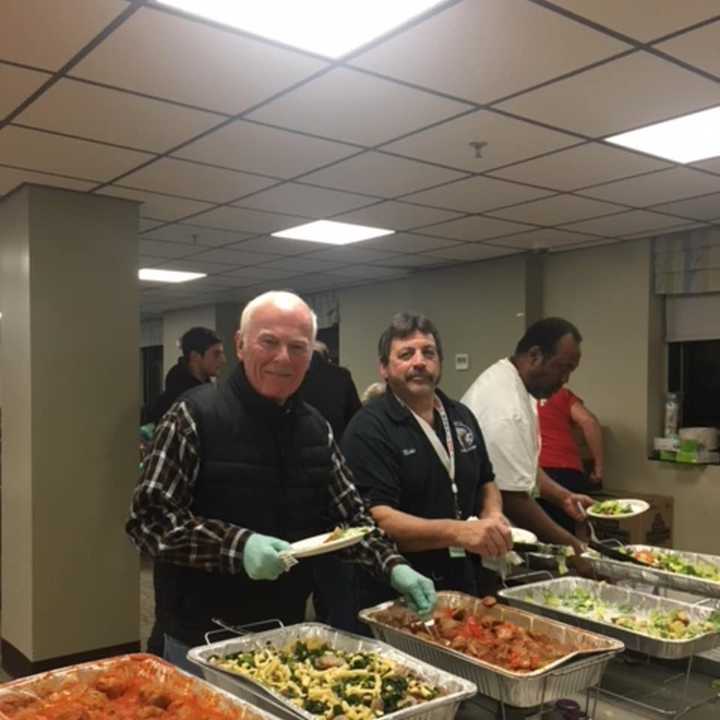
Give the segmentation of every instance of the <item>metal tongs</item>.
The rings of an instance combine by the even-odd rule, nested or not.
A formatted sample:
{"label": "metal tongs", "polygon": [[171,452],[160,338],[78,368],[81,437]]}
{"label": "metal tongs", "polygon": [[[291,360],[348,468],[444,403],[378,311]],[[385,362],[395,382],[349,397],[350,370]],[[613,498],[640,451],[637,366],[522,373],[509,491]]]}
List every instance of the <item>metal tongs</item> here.
{"label": "metal tongs", "polygon": [[583,507],[579,501],[577,505],[579,511],[584,517],[590,533],[590,539],[587,545],[592,549],[602,555],[620,562],[625,562],[642,566],[648,568],[655,568],[649,563],[639,560],[632,555],[615,548],[612,548],[599,540],[594,527]]}

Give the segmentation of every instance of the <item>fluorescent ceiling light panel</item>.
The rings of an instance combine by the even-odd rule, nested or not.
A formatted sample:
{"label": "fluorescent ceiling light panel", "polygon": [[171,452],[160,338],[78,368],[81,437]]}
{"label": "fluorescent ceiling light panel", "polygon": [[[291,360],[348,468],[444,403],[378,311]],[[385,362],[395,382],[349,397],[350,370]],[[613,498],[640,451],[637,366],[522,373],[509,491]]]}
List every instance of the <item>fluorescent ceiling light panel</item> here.
{"label": "fluorescent ceiling light panel", "polygon": [[160,3],[266,38],[294,47],[331,58],[338,58],[384,34],[440,3],[443,0],[156,0]]}
{"label": "fluorescent ceiling light panel", "polygon": [[177,271],[147,268],[143,268],[139,270],[138,276],[140,280],[147,281],[171,283],[181,283],[205,277],[206,273],[201,273]]}
{"label": "fluorescent ceiling light panel", "polygon": [[324,220],[320,220],[273,233],[272,236],[282,238],[316,242],[337,245],[343,245],[393,234],[394,230]]}
{"label": "fluorescent ceiling light panel", "polygon": [[720,107],[716,107],[621,134],[606,138],[608,142],[647,153],[665,159],[680,163],[689,163],[720,156]]}

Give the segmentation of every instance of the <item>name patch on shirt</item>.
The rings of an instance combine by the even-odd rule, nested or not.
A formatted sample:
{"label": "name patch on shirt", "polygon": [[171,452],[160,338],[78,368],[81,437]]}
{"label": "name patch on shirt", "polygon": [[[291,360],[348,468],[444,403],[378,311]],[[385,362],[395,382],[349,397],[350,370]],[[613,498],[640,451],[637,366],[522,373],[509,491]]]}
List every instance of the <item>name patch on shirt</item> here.
{"label": "name patch on shirt", "polygon": [[475,450],[477,446],[474,433],[470,427],[462,422],[455,420],[454,425],[458,439],[460,452],[467,453]]}
{"label": "name patch on shirt", "polygon": [[416,453],[416,448],[403,448],[402,452],[404,456],[408,456],[412,455]]}

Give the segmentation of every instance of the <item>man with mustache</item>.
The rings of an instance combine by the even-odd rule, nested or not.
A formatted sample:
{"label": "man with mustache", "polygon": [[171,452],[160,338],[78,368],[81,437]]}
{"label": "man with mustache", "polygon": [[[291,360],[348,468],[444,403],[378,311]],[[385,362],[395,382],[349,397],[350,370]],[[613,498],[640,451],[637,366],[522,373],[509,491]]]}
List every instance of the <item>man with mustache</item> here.
{"label": "man with mustache", "polygon": [[585,495],[572,493],[554,481],[539,467],[540,437],[536,401],[549,397],[563,386],[579,364],[581,336],[577,328],[564,318],[551,317],[536,322],[527,329],[510,358],[501,359],[481,374],[464,394],[462,402],[472,410],[483,432],[501,493],[506,515],[515,523],[534,532],[541,541],[572,546],[579,556],[583,548],[579,541],[544,512],[534,497],[539,496],[561,509],[574,520],[581,521],[585,515],[578,505],[586,507],[592,504],[592,499]]}
{"label": "man with mustache", "polygon": [[[479,556],[502,557],[511,547],[510,528],[502,513],[502,502],[479,428],[471,412],[439,390],[443,353],[438,331],[427,317],[400,312],[380,337],[378,348],[380,374],[387,385],[386,393],[369,401],[350,421],[341,444],[357,485],[377,524],[394,540],[417,570],[433,578],[437,588],[483,594],[494,591],[494,575],[480,567]],[[387,599],[387,591],[361,570],[357,573],[357,604],[367,606]]]}

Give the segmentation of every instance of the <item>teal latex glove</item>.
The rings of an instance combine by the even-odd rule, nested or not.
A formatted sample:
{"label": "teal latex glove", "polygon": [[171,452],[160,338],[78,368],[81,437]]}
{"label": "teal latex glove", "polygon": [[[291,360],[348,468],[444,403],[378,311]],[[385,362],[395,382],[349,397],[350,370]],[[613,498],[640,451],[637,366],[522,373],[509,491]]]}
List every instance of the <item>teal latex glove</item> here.
{"label": "teal latex glove", "polygon": [[290,549],[290,543],[275,537],[252,533],[246,542],[243,554],[243,565],[249,577],[254,580],[276,580],[286,569],[286,565],[278,553]]}
{"label": "teal latex glove", "polygon": [[402,564],[394,567],[390,577],[391,586],[397,591],[404,596],[410,608],[422,617],[431,615],[437,601],[437,597],[433,581],[415,571],[408,564]]}

